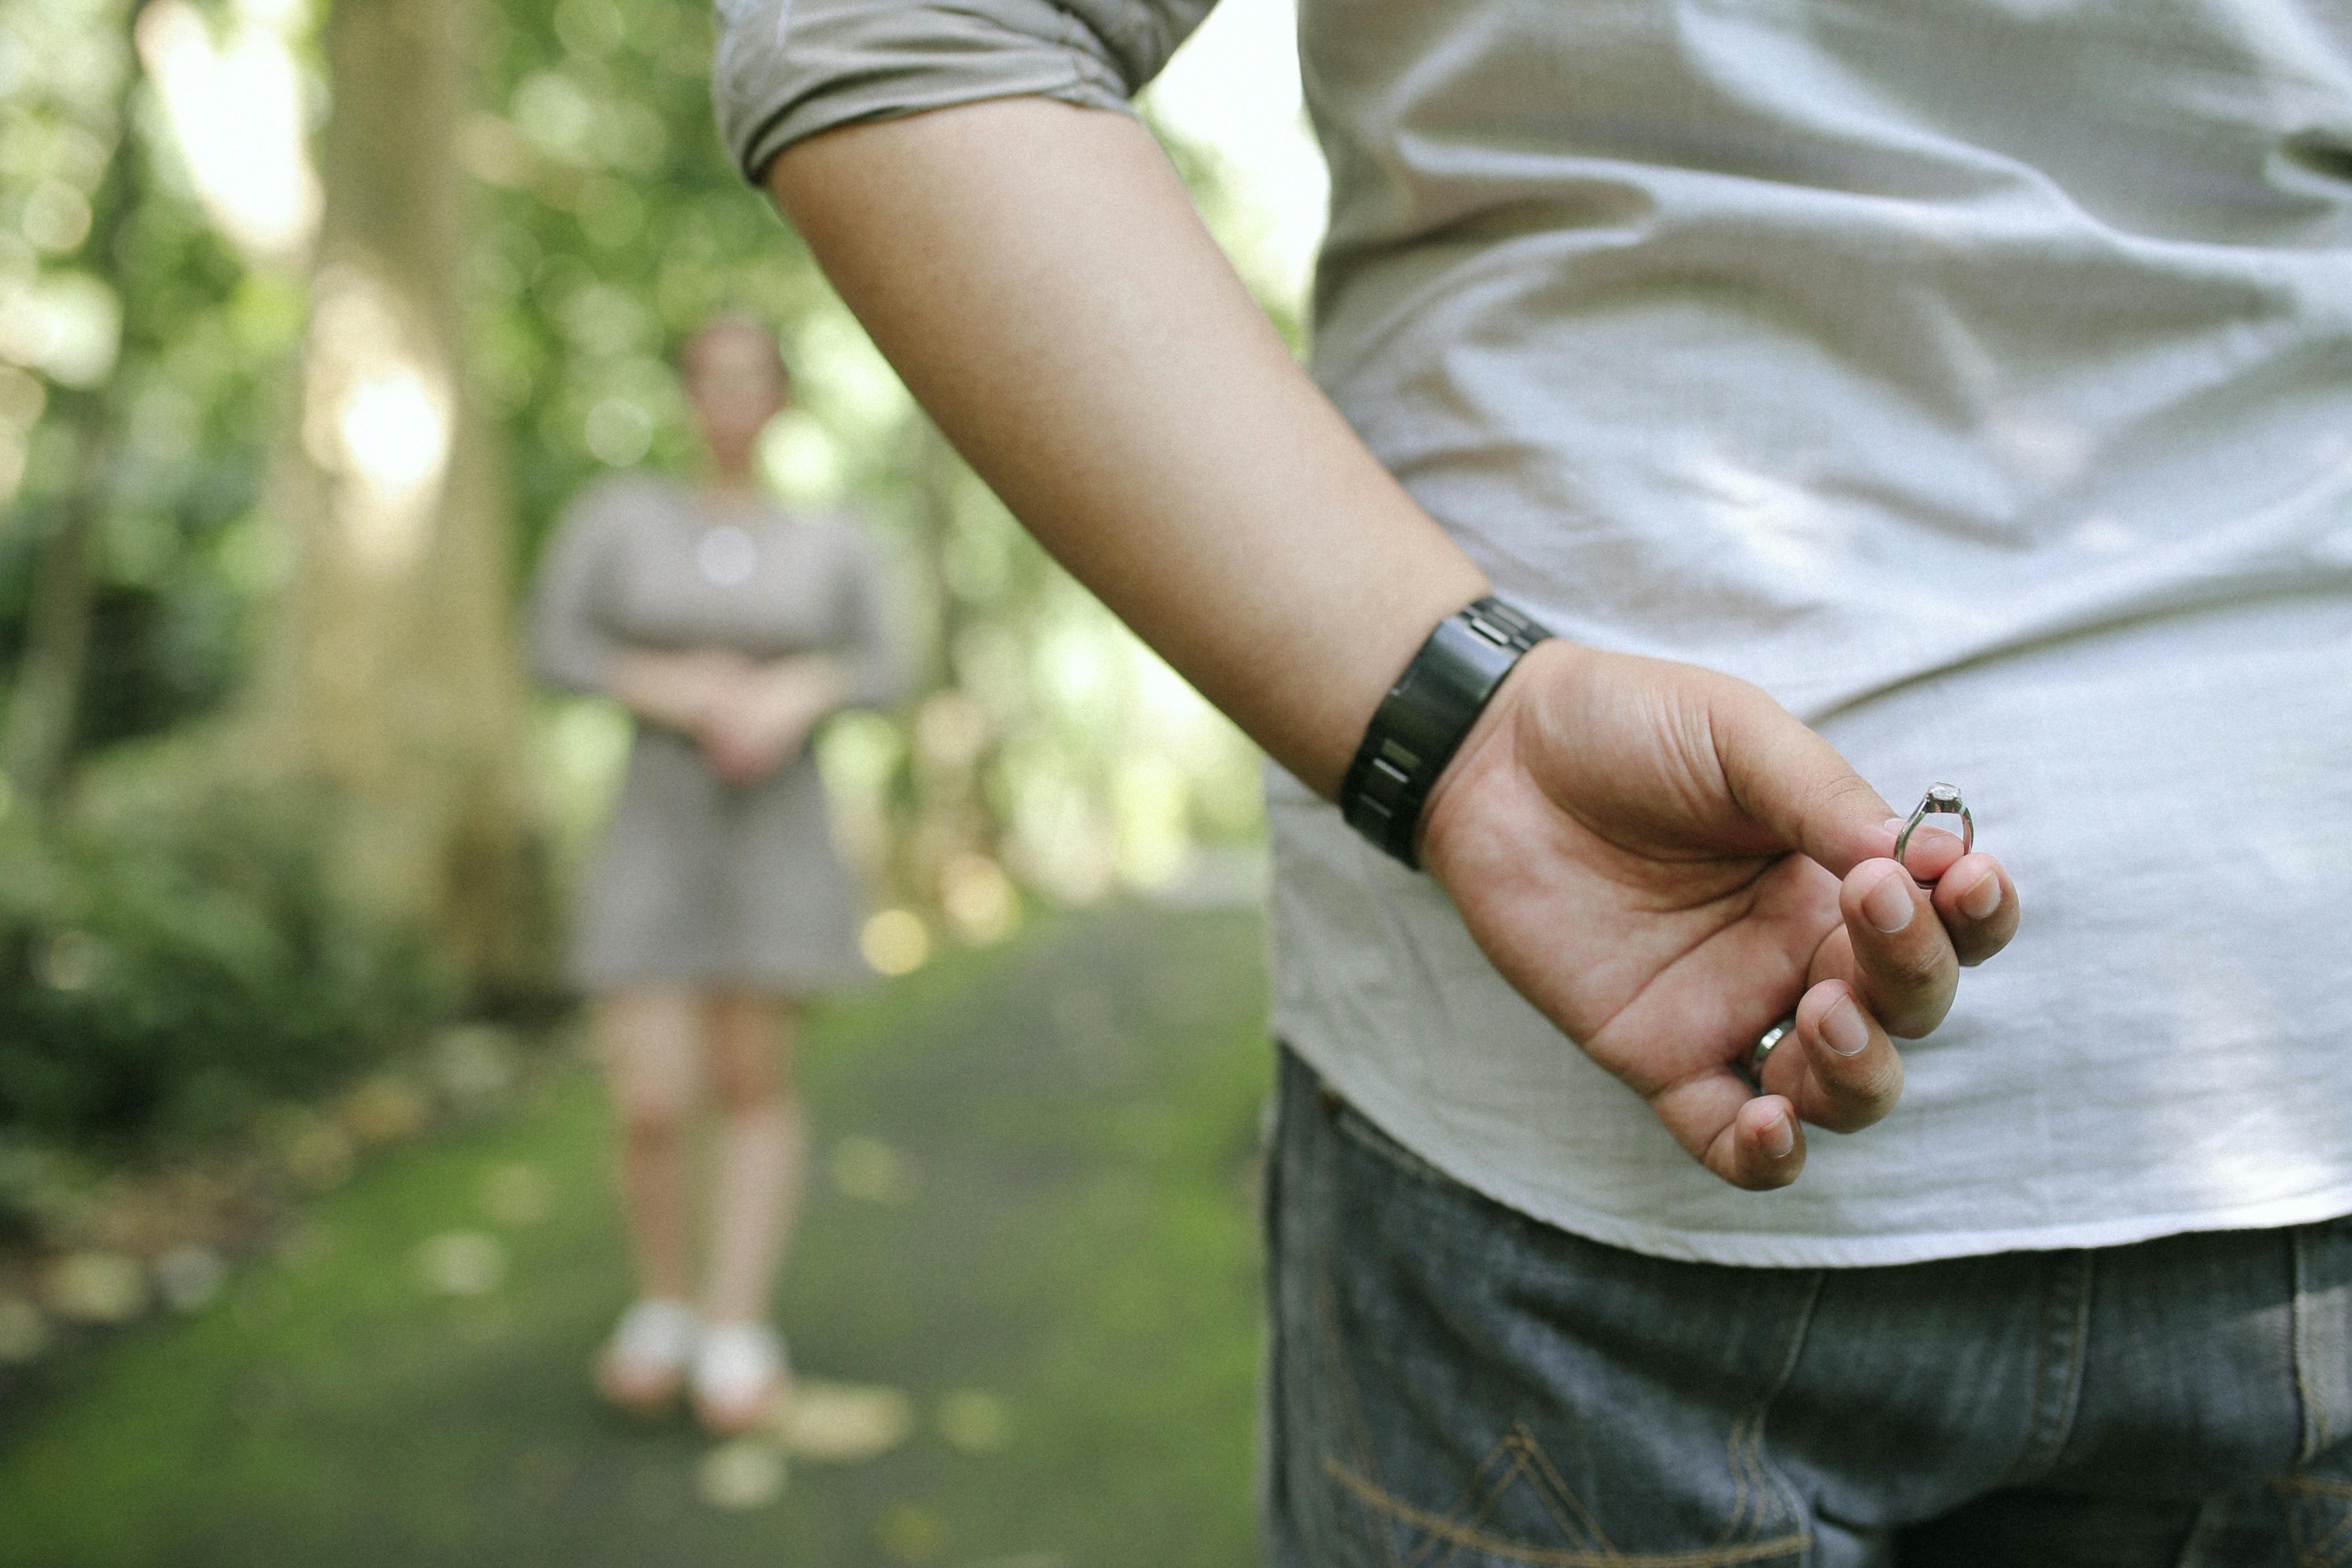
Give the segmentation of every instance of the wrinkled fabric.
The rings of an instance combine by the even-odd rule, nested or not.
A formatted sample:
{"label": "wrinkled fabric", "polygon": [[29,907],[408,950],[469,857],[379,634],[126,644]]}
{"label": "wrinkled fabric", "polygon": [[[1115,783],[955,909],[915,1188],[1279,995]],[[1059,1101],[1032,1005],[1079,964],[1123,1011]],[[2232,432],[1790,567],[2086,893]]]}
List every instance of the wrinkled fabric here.
{"label": "wrinkled fabric", "polygon": [[714,70],[714,102],[721,134],[747,177],[757,183],[767,163],[787,144],[837,126],[1004,97],[1040,96],[1084,107],[1126,111],[1128,98],[1149,81],[1206,15],[1214,0],[984,0],[907,5],[895,0],[722,0]]}
{"label": "wrinkled fabric", "polygon": [[[1511,601],[1580,642],[1706,665],[1758,682],[1835,742],[1900,812],[1937,779],[1958,784],[2023,893],[2026,924],[2010,952],[1966,978],[1950,1020],[1911,1047],[1902,1106],[1864,1135],[1812,1134],[1805,1179],[1769,1195],[1732,1191],[1689,1160],[1641,1106],[1495,976],[1440,889],[1371,851],[1294,780],[1270,773],[1276,1028],[1377,1125],[1456,1179],[1528,1215],[1637,1252],[1738,1265],[1872,1265],[2021,1248],[2110,1247],[2179,1231],[2298,1224],[2352,1212],[2352,953],[2337,927],[2352,861],[2352,9],[2317,0],[1303,0],[1299,34],[1307,100],[1333,175],[1330,226],[1318,283],[1315,374],[1355,429]],[[829,0],[804,10],[754,4],[722,46],[721,116],[747,168],[824,125],[1024,91],[1107,108],[1150,75],[1193,11],[1140,1],[970,0],[952,8]]]}

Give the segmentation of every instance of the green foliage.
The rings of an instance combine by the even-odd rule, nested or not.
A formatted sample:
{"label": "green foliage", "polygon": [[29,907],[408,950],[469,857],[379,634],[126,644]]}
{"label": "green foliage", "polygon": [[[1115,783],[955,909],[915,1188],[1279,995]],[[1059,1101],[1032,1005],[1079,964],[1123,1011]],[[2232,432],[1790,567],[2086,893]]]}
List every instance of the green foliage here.
{"label": "green foliage", "polygon": [[16,327],[0,347],[0,500],[11,502],[0,539],[0,677],[22,643],[34,561],[81,486],[98,487],[101,523],[89,665],[75,739],[80,752],[164,730],[218,703],[242,671],[247,610],[275,581],[253,568],[261,481],[303,312],[299,291],[282,277],[250,272],[212,226],[195,198],[152,87],[136,77],[126,0],[0,0],[0,299]]}
{"label": "green foliage", "polygon": [[[792,331],[825,309],[831,294],[803,247],[731,168],[712,128],[709,92],[709,9],[634,0],[508,0],[484,14],[479,56],[485,104],[460,131],[459,158],[486,189],[475,262],[482,304],[476,324],[475,391],[505,426],[527,558],[568,500],[603,470],[643,465],[690,470],[696,449],[688,415],[667,366],[679,342],[710,315],[728,309],[750,311]],[[892,453],[877,451],[871,467],[887,468]]]}
{"label": "green foliage", "polygon": [[0,1125],[58,1138],[129,1144],[161,1137],[217,1133],[240,1124],[262,1100],[318,1091],[415,1037],[446,1009],[450,993],[415,934],[387,928],[347,896],[325,862],[327,813],[321,804],[247,787],[218,786],[153,806],[138,820],[109,823],[103,831],[43,824],[24,811],[0,826]]}
{"label": "green foliage", "polygon": [[[1250,840],[1258,831],[1255,749],[1207,710],[1048,559],[933,432],[790,230],[731,166],[710,125],[709,8],[653,0],[494,0],[472,10],[478,104],[456,130],[456,157],[476,184],[469,392],[502,435],[518,585],[570,498],[616,467],[692,473],[696,442],[667,363],[683,336],[718,310],[746,310],[779,324],[796,373],[796,401],[763,444],[767,474],[791,505],[852,510],[893,559],[919,679],[916,700],[839,728],[824,757],[848,832],[887,896],[980,941],[1004,929],[1006,872],[1030,894],[1072,903],[1170,875],[1194,841]],[[116,746],[202,721],[238,689],[290,563],[284,532],[262,500],[273,451],[298,436],[299,350],[308,303],[299,262],[250,256],[218,232],[162,97],[130,45],[133,0],[0,0],[0,319],[34,321],[51,294],[111,331],[100,364],[50,363],[11,339],[0,347],[0,710],[12,678],[40,550],[79,495],[98,500],[98,584],[74,747],[86,766]],[[279,12],[300,68],[315,74],[319,6],[203,5],[222,49]],[[1171,145],[1212,224],[1236,233],[1215,158]],[[1296,342],[1296,311],[1269,295],[1269,310]],[[331,86],[312,76],[315,114],[331,110]]]}

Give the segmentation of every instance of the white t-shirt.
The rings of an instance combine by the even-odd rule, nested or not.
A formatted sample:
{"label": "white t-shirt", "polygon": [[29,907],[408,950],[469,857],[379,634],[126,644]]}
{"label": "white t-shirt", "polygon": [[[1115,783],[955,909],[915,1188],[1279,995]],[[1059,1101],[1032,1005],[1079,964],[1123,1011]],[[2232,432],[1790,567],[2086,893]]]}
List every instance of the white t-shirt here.
{"label": "white t-shirt", "polygon": [[[1317,376],[1371,447],[1515,603],[1577,641],[1699,663],[1754,679],[1821,731],[1899,806],[1937,779],[1957,783],[2021,889],[2026,925],[2006,954],[1966,977],[1951,1019],[1906,1052],[1902,1106],[1863,1135],[1812,1134],[1804,1179],[1764,1195],[1724,1186],[1491,971],[1437,886],[1381,858],[1294,782],[1274,775],[1276,1029],[1368,1115],[1433,1164],[1528,1215],[1639,1251],[1745,1265],[1850,1266],[2303,1221],[2352,1212],[2352,949],[2340,911],[2352,879],[2352,11],[2332,0],[1304,0],[1300,39],[1309,102],[1333,172],[1332,223],[1318,288]],[[1023,91],[1109,107],[1148,78],[1205,7],[1178,0],[752,0],[721,42],[721,119],[747,167],[829,124]]]}

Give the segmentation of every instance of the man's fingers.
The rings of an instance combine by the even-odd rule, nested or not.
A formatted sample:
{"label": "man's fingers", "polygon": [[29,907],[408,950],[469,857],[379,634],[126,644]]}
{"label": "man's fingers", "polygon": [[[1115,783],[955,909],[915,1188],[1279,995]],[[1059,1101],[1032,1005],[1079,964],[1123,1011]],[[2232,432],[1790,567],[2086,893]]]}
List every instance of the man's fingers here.
{"label": "man's fingers", "polygon": [[1844,935],[1852,945],[1853,987],[1864,1010],[1895,1037],[1917,1038],[1929,1033],[1944,1019],[1957,990],[1958,962],[1952,942],[1929,899],[1903,867],[1889,859],[1865,860],[1844,877],[1840,897]]}
{"label": "man's fingers", "polygon": [[1999,952],[2011,940],[2019,927],[2021,912],[2016,890],[2004,868],[1990,855],[1977,853],[1965,856],[1941,872],[1932,893],[1932,904],[1947,930],[1960,964],[1974,965]]}
{"label": "man's fingers", "polygon": [[[1933,884],[1949,869],[1965,853],[1961,836],[1929,823],[1923,823],[1912,832],[1901,861],[1919,883]],[[1890,817],[1885,825],[1893,840],[1898,842],[1906,819]]]}
{"label": "man's fingers", "polygon": [[1791,1103],[1781,1095],[1756,1096],[1744,1079],[1727,1067],[1710,1069],[1661,1089],[1649,1099],[1652,1110],[1683,1146],[1722,1180],[1748,1190],[1768,1190],[1795,1182],[1804,1164],[1804,1138]]}
{"label": "man's fingers", "polygon": [[1796,1037],[1773,1054],[1765,1069],[1766,1087],[1788,1095],[1802,1121],[1839,1132],[1855,1131],[1884,1118],[1898,1101],[1905,1078],[1901,1059],[1884,1029],[1869,1016],[1846,981],[1829,979],[1811,988],[1796,1010]]}
{"label": "man's fingers", "polygon": [[1829,743],[1759,689],[1728,681],[1710,702],[1709,713],[1719,766],[1740,808],[1788,844],[1842,877],[1864,859],[1889,852],[1893,839],[1885,826],[1891,808]]}
{"label": "man's fingers", "polygon": [[1803,1136],[1792,1106],[1784,1097],[1759,1096],[1747,1100],[1708,1148],[1704,1162],[1721,1178],[1746,1190],[1763,1191],[1788,1185],[1801,1175],[1804,1161]]}

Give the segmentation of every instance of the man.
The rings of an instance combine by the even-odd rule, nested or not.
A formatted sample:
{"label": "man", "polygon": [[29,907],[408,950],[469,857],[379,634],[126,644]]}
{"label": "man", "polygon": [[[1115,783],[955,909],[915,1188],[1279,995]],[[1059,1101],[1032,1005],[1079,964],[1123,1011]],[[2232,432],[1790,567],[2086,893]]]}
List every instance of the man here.
{"label": "man", "polygon": [[[2325,0],[1848,0],[1844,5],[1309,0],[1300,20],[1306,85],[1334,179],[1311,385],[1250,307],[1147,136],[1119,111],[1206,8],[1182,0],[740,0],[717,67],[722,125],[928,408],[1048,548],[1270,751],[1282,1115],[1269,1201],[1276,1316],[1267,1529],[1286,1563],[2281,1563],[2319,1560],[2351,1529],[2352,1056],[2340,1049],[2349,960],[2334,933],[2352,717],[2352,16]],[[1896,804],[1947,777],[2022,875],[1948,835],[1897,845]],[[2038,907],[2031,940],[1959,988],[2019,928],[2021,880]]]}

